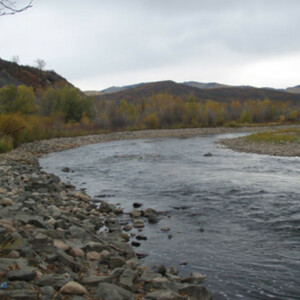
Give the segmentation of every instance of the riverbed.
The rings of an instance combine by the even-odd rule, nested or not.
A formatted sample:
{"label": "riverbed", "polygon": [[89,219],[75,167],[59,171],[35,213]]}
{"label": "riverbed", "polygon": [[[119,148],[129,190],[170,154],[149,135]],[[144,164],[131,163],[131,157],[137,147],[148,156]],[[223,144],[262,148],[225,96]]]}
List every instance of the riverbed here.
{"label": "riverbed", "polygon": [[[244,134],[223,134],[177,138],[167,138],[115,141],[85,146],[48,155],[40,160],[42,167],[48,172],[54,173],[79,188],[85,189],[95,199],[121,205],[126,211],[130,211],[134,202],[143,203],[143,208],[150,207],[162,212],[160,223],[147,225],[143,232],[148,238],[137,250],[151,254],[143,262],[148,265],[162,263],[168,265],[176,265],[183,274],[196,271],[207,275],[206,287],[213,293],[214,299],[300,299],[300,270],[299,241],[300,225],[299,158],[278,157],[234,152],[214,143],[220,139],[237,137]],[[61,170],[68,166],[72,171],[67,173]],[[162,232],[160,228],[170,228],[169,232]],[[203,156],[209,152],[213,156]]]}

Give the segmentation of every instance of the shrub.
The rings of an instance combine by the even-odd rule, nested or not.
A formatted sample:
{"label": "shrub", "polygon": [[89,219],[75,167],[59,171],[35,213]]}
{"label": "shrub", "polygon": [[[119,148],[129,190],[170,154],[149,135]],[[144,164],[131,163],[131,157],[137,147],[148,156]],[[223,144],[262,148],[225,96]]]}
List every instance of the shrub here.
{"label": "shrub", "polygon": [[4,136],[0,136],[0,153],[3,153],[9,151],[13,149],[13,142],[12,138],[6,135],[2,135]]}

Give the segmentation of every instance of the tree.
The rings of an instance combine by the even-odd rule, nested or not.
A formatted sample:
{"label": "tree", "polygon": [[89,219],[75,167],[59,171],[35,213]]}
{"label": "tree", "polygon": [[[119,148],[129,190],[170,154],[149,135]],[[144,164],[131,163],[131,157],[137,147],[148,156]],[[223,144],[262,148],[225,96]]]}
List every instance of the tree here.
{"label": "tree", "polygon": [[34,62],[36,62],[36,65],[39,70],[43,70],[45,68],[46,64],[46,62],[42,59],[38,59]]}
{"label": "tree", "polygon": [[28,9],[32,7],[33,0],[31,0],[26,4],[21,6],[17,6],[16,3],[16,1],[8,0],[1,0],[0,3],[0,16],[9,15],[13,15],[17,13],[19,13]]}

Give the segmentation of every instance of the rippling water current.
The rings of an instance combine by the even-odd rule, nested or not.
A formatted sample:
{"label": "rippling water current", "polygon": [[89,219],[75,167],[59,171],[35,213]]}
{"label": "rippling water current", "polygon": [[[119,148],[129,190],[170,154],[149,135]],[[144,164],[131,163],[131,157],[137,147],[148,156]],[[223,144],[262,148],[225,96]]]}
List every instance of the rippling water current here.
{"label": "rippling water current", "polygon": [[[138,251],[151,254],[143,261],[149,265],[161,263],[178,266],[182,274],[196,271],[207,275],[206,286],[213,294],[214,299],[300,299],[300,159],[238,153],[225,149],[214,143],[217,139],[237,136],[237,134],[228,134],[181,138],[168,138],[118,141],[84,146],[79,148],[48,155],[40,161],[44,169],[57,175],[80,188],[85,188],[90,195],[95,197],[99,196],[112,203],[120,203],[128,212],[132,207],[133,202],[142,202],[144,208],[149,207],[166,212],[159,223],[145,227],[144,233],[149,239],[143,242]],[[160,228],[166,226],[171,228],[170,233],[161,233]],[[64,173],[60,170],[64,167],[70,167],[74,173]],[[212,157],[202,156],[207,152],[212,152]],[[171,234],[173,238],[167,238]]]}

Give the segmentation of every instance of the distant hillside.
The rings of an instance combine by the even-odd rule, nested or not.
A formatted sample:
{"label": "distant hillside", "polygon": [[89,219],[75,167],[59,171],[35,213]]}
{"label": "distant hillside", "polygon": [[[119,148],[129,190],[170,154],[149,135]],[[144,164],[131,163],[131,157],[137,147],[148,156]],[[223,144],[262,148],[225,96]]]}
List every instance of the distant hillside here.
{"label": "distant hillside", "polygon": [[290,87],[286,89],[287,92],[296,94],[300,94],[300,85],[298,85],[294,87]]}
{"label": "distant hillside", "polygon": [[38,90],[45,89],[52,86],[59,86],[68,85],[72,86],[68,81],[53,71],[43,71],[33,67],[19,65],[16,63],[11,62],[0,59],[0,87],[10,84],[17,85],[24,85],[33,87],[34,91]]}
{"label": "distant hillside", "polygon": [[231,87],[231,86],[214,82],[206,83],[199,82],[195,81],[189,81],[187,82],[183,82],[182,84],[198,88],[205,89],[213,89],[222,88]]}
{"label": "distant hillside", "polygon": [[119,102],[123,99],[131,102],[135,102],[139,100],[148,98],[154,95],[161,94],[167,94],[187,100],[191,97],[195,98],[197,101],[210,99],[219,102],[228,102],[234,100],[238,100],[242,102],[249,100],[249,99],[262,100],[266,98],[277,101],[283,101],[300,102],[300,95],[269,89],[262,89],[250,87],[232,87],[207,89],[202,89],[183,84],[179,84],[172,81],[162,81],[151,83],[143,84],[136,87],[118,92],[98,96],[95,98],[110,100]]}

